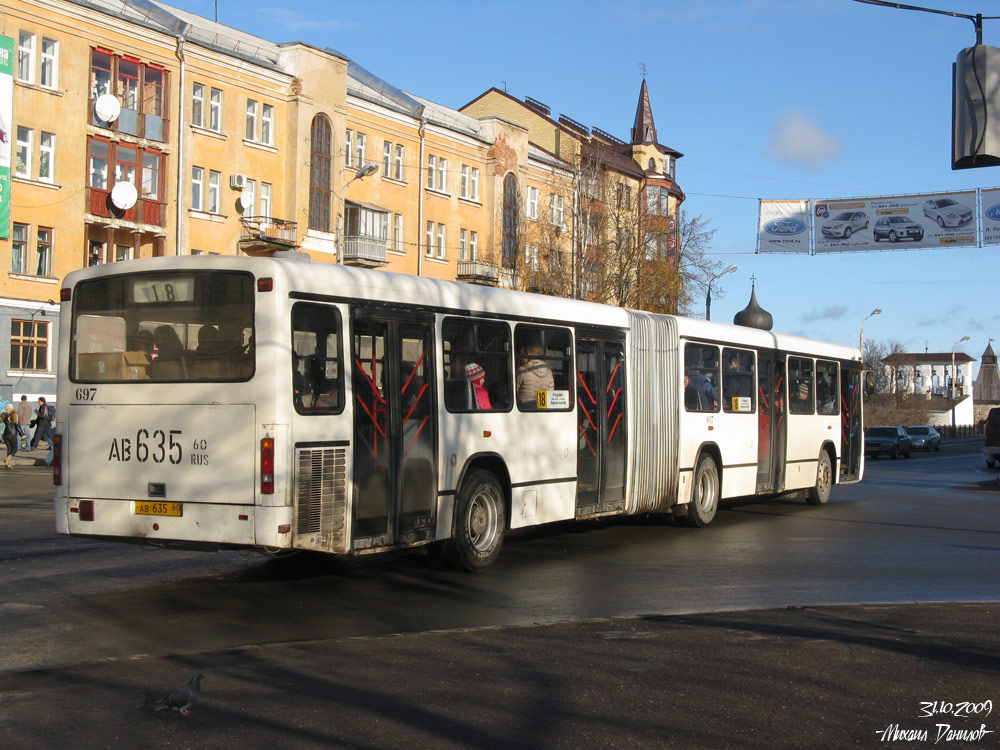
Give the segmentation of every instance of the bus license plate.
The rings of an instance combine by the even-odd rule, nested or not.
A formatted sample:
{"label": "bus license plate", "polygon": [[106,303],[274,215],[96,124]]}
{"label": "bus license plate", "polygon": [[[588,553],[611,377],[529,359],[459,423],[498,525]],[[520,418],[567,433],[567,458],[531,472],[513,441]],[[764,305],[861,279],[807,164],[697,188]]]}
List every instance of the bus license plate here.
{"label": "bus license plate", "polygon": [[135,501],[135,514],[140,515],[151,515],[177,517],[182,517],[182,513],[183,503],[177,502],[149,501]]}

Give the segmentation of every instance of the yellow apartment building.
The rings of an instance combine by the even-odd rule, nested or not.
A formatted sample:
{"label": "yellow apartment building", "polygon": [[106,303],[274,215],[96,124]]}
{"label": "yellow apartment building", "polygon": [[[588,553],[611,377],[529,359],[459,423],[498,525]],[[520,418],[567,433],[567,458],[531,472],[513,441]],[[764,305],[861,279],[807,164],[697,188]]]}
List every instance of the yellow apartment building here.
{"label": "yellow apartment building", "polygon": [[[598,151],[614,151],[599,163],[637,186],[630,196],[659,183],[667,186],[672,217],[682,195],[673,180],[672,163],[679,154],[648,138],[629,145],[564,118],[555,120],[534,101],[519,102],[492,89],[460,112],[397,89],[340,52],[295,42],[275,43],[152,0],[9,0],[0,11],[0,35],[9,39],[15,60],[12,85],[10,219],[7,232],[0,231],[0,256],[8,268],[0,276],[0,337],[9,343],[0,397],[53,396],[59,280],[77,267],[171,254],[304,252],[317,261],[562,294],[590,294],[586,277],[595,266],[585,252],[596,234],[608,233],[589,217],[596,203],[580,191],[593,186],[583,166]],[[635,158],[659,160],[655,167],[636,163]]]}

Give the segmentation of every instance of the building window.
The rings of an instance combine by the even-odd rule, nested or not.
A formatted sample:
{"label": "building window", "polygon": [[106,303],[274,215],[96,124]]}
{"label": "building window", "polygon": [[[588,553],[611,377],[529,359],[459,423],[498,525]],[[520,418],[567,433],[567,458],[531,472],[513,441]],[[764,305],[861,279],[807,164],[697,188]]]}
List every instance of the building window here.
{"label": "building window", "polygon": [[651,215],[670,216],[669,195],[669,191],[665,188],[653,186],[647,186],[646,190],[647,202],[647,214]]}
{"label": "building window", "polygon": [[425,254],[428,256],[433,256],[434,250],[434,230],[435,224],[431,221],[426,221]]}
{"label": "building window", "polygon": [[444,193],[447,192],[447,167],[448,163],[446,159],[438,157],[437,176],[437,190]]}
{"label": "building window", "polygon": [[435,185],[436,163],[437,158],[436,155],[428,154],[427,161],[427,170],[426,185],[427,189],[433,190]]}
{"label": "building window", "polygon": [[469,198],[469,166],[462,164],[460,172],[460,198]]}
{"label": "building window", "polygon": [[216,214],[220,212],[220,197],[221,175],[219,171],[209,170],[207,206],[207,212]]}
{"label": "building window", "polygon": [[359,169],[365,166],[365,154],[366,138],[365,134],[358,132],[355,138],[355,153],[357,166]]}
{"label": "building window", "polygon": [[268,145],[273,145],[274,133],[274,105],[262,104],[261,129],[261,143]]}
{"label": "building window", "polygon": [[44,182],[53,183],[54,177],[55,142],[56,138],[54,134],[42,131],[40,134],[39,155],[39,168],[38,179]]}
{"label": "building window", "polygon": [[260,199],[260,217],[270,218],[272,210],[272,184],[261,182]]}
{"label": "building window", "polygon": [[28,235],[29,225],[14,223],[13,228],[11,246],[12,260],[11,273],[23,275],[27,273]]}
{"label": "building window", "polygon": [[443,260],[446,256],[446,229],[444,224],[437,224],[437,257]]}
{"label": "building window", "polygon": [[393,176],[396,180],[403,181],[404,146],[397,144],[395,145],[394,174]]}
{"label": "building window", "polygon": [[345,167],[353,167],[353,130],[346,130],[345,135],[345,146],[344,159]]}
{"label": "building window", "polygon": [[515,176],[509,172],[504,179],[503,217],[502,224],[502,252],[503,264],[505,268],[516,268],[518,249],[518,223],[519,219],[518,212],[519,203],[517,182]]}
{"label": "building window", "polygon": [[33,131],[27,127],[17,126],[15,158],[15,175],[26,178],[31,178],[31,165],[32,151]]}
{"label": "building window", "polygon": [[393,250],[400,253],[404,253],[403,236],[403,228],[404,218],[402,214],[394,214],[393,222]]}
{"label": "building window", "polygon": [[116,184],[120,182],[128,182],[135,186],[139,183],[137,182],[138,160],[138,149],[129,145],[119,143],[115,145],[115,180]]}
{"label": "building window", "polygon": [[209,115],[209,129],[216,132],[221,132],[223,97],[223,92],[218,89],[212,88],[210,92]]}
{"label": "building window", "polygon": [[537,220],[538,216],[538,206],[539,190],[535,187],[528,187],[528,218],[532,220]]}
{"label": "building window", "polygon": [[478,234],[475,230],[470,232],[469,249],[469,260],[477,260],[478,256]]}
{"label": "building window", "polygon": [[43,37],[42,41],[41,56],[41,70],[40,83],[42,87],[54,90],[57,86],[58,56],[58,42],[54,40]]}
{"label": "building window", "polygon": [[392,143],[384,140],[383,145],[383,152],[382,173],[384,177],[389,178],[391,175],[391,161]]}
{"label": "building window", "polygon": [[325,232],[331,232],[332,166],[332,125],[326,114],[318,114],[313,119],[311,127],[310,205],[309,218],[309,228]]}
{"label": "building window", "polygon": [[479,168],[471,168],[470,189],[470,199],[478,202],[479,198],[478,190],[479,186]]}
{"label": "building window", "polygon": [[538,271],[538,267],[539,250],[537,246],[531,245],[527,245],[525,248],[525,266],[532,271]]}
{"label": "building window", "polygon": [[43,371],[48,370],[49,325],[48,321],[26,320],[13,319],[11,323],[10,336],[10,365],[12,369]]}
{"label": "building window", "polygon": [[256,141],[257,125],[257,115],[258,103],[248,98],[246,106],[245,140]]}
{"label": "building window", "polygon": [[36,256],[36,276],[47,277],[51,276],[52,246],[52,240],[53,230],[48,228],[39,227],[37,231]]}
{"label": "building window", "polygon": [[197,83],[193,83],[192,88],[191,125],[198,127],[204,127],[204,114],[205,88],[203,84]]}
{"label": "building window", "polygon": [[254,210],[256,205],[256,181],[252,179],[247,179],[245,185],[243,192],[249,197],[249,206],[243,209],[244,215],[251,216],[255,216]]}
{"label": "building window", "polygon": [[140,195],[144,199],[160,202],[161,193],[160,193],[162,162],[162,155],[156,152],[150,151],[145,151],[142,156],[142,174]]}
{"label": "building window", "polygon": [[105,94],[111,93],[112,79],[112,56],[108,53],[94,49],[91,53],[91,99],[96,99]]}
{"label": "building window", "polygon": [[459,238],[459,260],[463,261],[467,259],[467,236],[468,232],[465,228],[461,228]]}
{"label": "building window", "polygon": [[158,66],[143,64],[138,59],[113,54],[107,50],[91,49],[91,98],[95,99],[107,93],[115,94],[121,104],[121,112],[114,122],[102,121],[95,110],[91,122],[96,126],[152,140],[162,141],[166,139],[164,124],[164,111],[165,71]]}
{"label": "building window", "polygon": [[550,211],[549,222],[560,227],[564,225],[564,197],[556,194],[550,194]]}
{"label": "building window", "polygon": [[191,189],[191,209],[199,211],[202,210],[203,202],[204,178],[204,168],[197,166],[192,166]]}
{"label": "building window", "polygon": [[110,143],[102,139],[92,138],[89,144],[89,187],[107,190],[109,185]]}
{"label": "building window", "polygon": [[18,80],[29,84],[34,83],[34,70],[35,64],[34,59],[36,38],[34,34],[22,30],[19,34],[18,51]]}

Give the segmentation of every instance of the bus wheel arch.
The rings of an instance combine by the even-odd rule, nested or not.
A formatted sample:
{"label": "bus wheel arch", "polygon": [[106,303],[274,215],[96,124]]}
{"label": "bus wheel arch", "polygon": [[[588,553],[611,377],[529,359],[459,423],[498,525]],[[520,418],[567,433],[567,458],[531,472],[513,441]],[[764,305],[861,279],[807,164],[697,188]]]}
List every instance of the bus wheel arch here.
{"label": "bus wheel arch", "polygon": [[500,458],[487,456],[471,460],[462,473],[454,508],[452,537],[445,543],[445,559],[451,567],[472,572],[482,571],[494,563],[499,556],[509,522],[510,485],[505,466]]}
{"label": "bus wheel arch", "polygon": [[700,450],[696,461],[690,500],[684,520],[686,526],[702,528],[710,524],[715,519],[722,493],[722,481],[721,460],[717,446],[705,445]]}
{"label": "bus wheel arch", "polygon": [[821,448],[818,456],[816,480],[813,487],[808,488],[806,502],[811,505],[823,505],[827,503],[831,493],[832,487],[836,482],[834,468],[836,464],[836,458],[833,446],[829,443],[825,443]]}

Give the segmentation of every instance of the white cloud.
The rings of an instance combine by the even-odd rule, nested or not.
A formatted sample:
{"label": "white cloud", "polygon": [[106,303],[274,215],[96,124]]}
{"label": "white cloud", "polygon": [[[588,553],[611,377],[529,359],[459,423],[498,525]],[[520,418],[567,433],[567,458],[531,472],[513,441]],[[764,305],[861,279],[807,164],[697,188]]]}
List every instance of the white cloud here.
{"label": "white cloud", "polygon": [[844,305],[831,305],[821,309],[815,308],[802,316],[802,322],[811,322],[825,320],[838,320],[844,317],[849,309]]}
{"label": "white cloud", "polygon": [[771,157],[780,161],[797,164],[812,169],[819,169],[826,161],[839,158],[843,150],[841,141],[825,130],[811,117],[799,110],[786,110],[775,118],[775,130],[772,135],[768,152]]}

